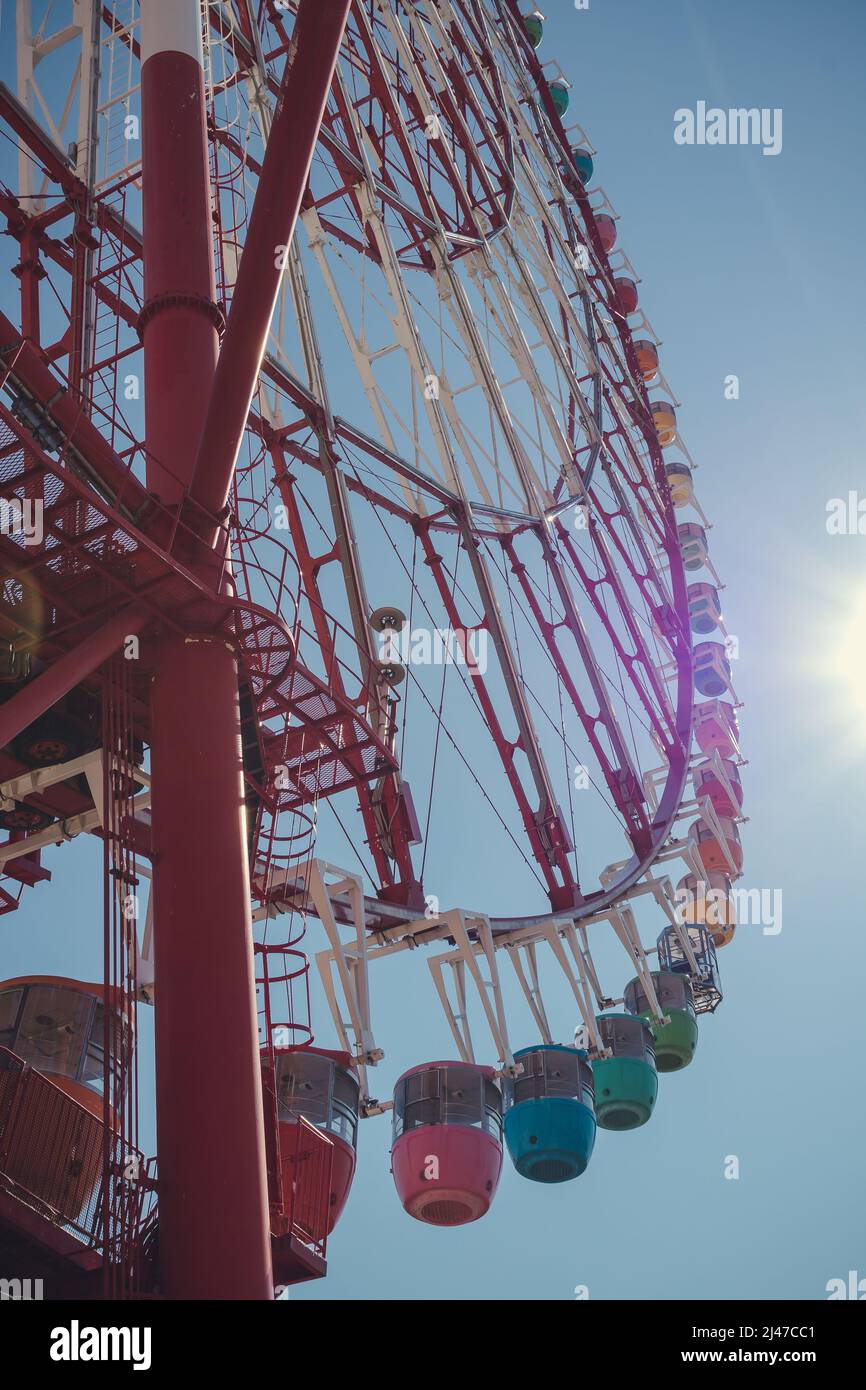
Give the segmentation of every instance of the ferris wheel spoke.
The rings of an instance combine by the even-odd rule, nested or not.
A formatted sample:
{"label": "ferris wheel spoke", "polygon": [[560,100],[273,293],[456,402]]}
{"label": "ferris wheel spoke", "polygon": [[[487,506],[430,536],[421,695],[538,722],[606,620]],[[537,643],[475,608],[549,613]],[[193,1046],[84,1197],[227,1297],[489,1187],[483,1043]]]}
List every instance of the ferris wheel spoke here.
{"label": "ferris wheel spoke", "polygon": [[[479,592],[487,626],[491,633],[518,731],[517,740],[509,740],[504,732],[483,675],[473,670],[474,690],[516,800],[536,858],[542,870],[552,898],[560,906],[570,905],[577,891],[568,857],[568,839],[564,832],[550,777],[544,761],[516,668],[513,655],[486,568],[475,538],[467,526],[460,527]],[[435,549],[428,528],[422,528],[421,539],[426,557],[450,621],[455,630],[466,631],[445,574],[441,557]],[[513,756],[519,747],[528,761],[539,805],[533,810],[520,778]]]}
{"label": "ferris wheel spoke", "polygon": [[[581,697],[558,639],[557,629],[563,622],[572,629],[575,611],[566,609],[557,624],[544,614],[536,590],[529,577],[526,566],[519,560],[512,538],[507,538],[501,542],[540,631],[544,634],[557,677],[568,696],[582,726],[584,734],[604,776],[605,783],[618,803],[622,800],[623,781],[620,768],[610,759],[599,736],[599,723],[605,728],[612,750],[625,754],[625,746],[617,727],[615,717],[604,696],[604,682],[599,671],[593,688],[601,693],[609,720],[606,724],[604,713],[592,716]],[[630,812],[624,818],[626,831],[634,822],[634,814]]]}
{"label": "ferris wheel spoke", "polygon": [[[628,669],[631,680],[653,726],[664,741],[671,737],[674,715],[668,693],[658,678],[656,667],[633,615],[632,608],[610,563],[603,535],[597,527],[593,529],[593,540],[596,553],[602,561],[601,578],[591,579],[581,561],[571,537],[560,528],[559,543],[580,580],[583,591],[595,608],[612,646]],[[634,646],[634,653],[622,653],[619,633],[609,614],[596,596],[602,583],[608,586],[615,597],[622,622]],[[638,679],[635,667],[637,662],[643,665],[649,686],[648,691]],[[655,704],[650,697],[651,693],[655,698]]]}
{"label": "ferris wheel spoke", "polygon": [[[326,557],[315,556],[310,549],[293,485],[285,469],[281,450],[276,452],[274,459],[280,493],[289,517],[290,529],[314,629],[318,652],[331,686],[345,695],[343,668],[337,656],[336,629],[324,601],[319,576],[325,564],[339,563],[349,603],[359,660],[358,676],[365,715],[384,741],[390,739],[386,698],[383,689],[377,684],[375,655],[367,620],[368,605],[361,570],[357,561],[357,545],[341,476],[327,455],[327,446],[321,442],[320,453],[331,508],[333,544]],[[382,777],[375,768],[355,763],[356,791],[381,891],[391,897],[417,901],[421,890],[414,871],[405,820],[399,773],[396,767]],[[389,807],[383,818],[382,806]]]}
{"label": "ferris wheel spoke", "polygon": [[[500,153],[500,145],[504,143],[504,132],[500,122],[495,132],[491,130],[488,115],[481,112],[467,76],[466,57],[468,49],[463,50],[464,62],[458,61],[451,41],[435,13],[426,12],[427,21],[437,30],[443,46],[438,53],[420,19],[411,27],[416,47],[412,49],[410,39],[397,14],[387,3],[378,3],[379,12],[402,60],[402,70],[414,100],[416,123],[425,133],[429,149],[432,145],[452,188],[460,190],[464,231],[458,244],[463,245],[467,234],[470,240],[479,240],[484,232],[478,221],[479,215],[485,218],[488,233],[503,223],[503,194],[510,180],[510,172]],[[472,137],[455,98],[455,91],[459,93],[467,110],[474,117],[477,129],[485,131],[484,147],[498,164],[499,188],[494,186],[480,152],[480,142]],[[463,196],[463,188],[475,175],[485,204]],[[460,174],[448,146],[452,140],[466,164],[466,175]],[[493,93],[486,92],[489,114],[497,110]],[[483,84],[483,74],[476,68],[471,74],[479,84]],[[451,58],[449,72],[445,70],[440,53]],[[409,146],[404,123],[400,117],[404,129],[403,144]],[[443,117],[448,131],[442,131]]]}

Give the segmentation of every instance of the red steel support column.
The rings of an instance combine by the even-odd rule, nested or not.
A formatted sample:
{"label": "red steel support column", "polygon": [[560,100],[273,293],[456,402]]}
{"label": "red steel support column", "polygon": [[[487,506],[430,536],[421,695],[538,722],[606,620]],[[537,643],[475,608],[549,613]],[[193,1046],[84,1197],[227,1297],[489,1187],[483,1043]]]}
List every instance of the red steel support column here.
{"label": "red steel support column", "polygon": [[255,999],[250,896],[245,835],[237,674],[234,656],[220,641],[164,637],[152,692],[152,817],[154,834],[155,982],[160,1259],[163,1290],[173,1299],[269,1299],[273,1297],[263,1113]]}
{"label": "red steel support column", "polygon": [[[269,1299],[273,1297],[262,1098],[257,1036],[250,895],[244,817],[237,668],[234,654],[223,641],[193,634],[163,636],[158,645],[152,697],[152,807],[154,851],[156,1057],[161,1277],[164,1292],[173,1299]],[[198,0],[148,0],[142,7],[143,190],[145,305],[142,317],[149,486],[168,503],[179,504],[190,480],[196,449],[213,383],[218,343]]]}
{"label": "red steel support column", "polygon": [[148,485],[168,505],[176,503],[187,489],[216,370],[220,317],[215,304],[214,257],[199,10],[196,0],[150,0],[141,10],[142,50],[144,308],[139,321],[145,348],[145,394]]}

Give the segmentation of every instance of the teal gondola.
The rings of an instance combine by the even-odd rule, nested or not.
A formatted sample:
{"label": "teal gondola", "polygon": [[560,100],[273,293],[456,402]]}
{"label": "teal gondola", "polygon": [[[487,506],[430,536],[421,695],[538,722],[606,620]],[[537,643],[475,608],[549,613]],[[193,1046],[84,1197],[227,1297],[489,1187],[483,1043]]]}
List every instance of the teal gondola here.
{"label": "teal gondola", "polygon": [[596,1126],[592,1067],[585,1051],[571,1046],[547,1044],[522,1049],[514,1055],[524,1069],[507,1087],[504,1135],[509,1154],[519,1174],[533,1181],[551,1184],[568,1181],[585,1172],[594,1147]]}

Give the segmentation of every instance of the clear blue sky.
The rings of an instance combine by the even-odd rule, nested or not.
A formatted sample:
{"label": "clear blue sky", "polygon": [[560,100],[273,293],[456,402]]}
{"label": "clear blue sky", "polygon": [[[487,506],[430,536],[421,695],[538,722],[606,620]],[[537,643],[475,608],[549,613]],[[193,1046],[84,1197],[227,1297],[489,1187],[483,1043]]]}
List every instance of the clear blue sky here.
{"label": "clear blue sky", "polygon": [[[642,276],[642,303],[663,341],[664,368],[683,406],[680,418],[698,473],[699,496],[713,523],[712,555],[725,580],[728,626],[740,638],[737,691],[745,701],[746,868],[742,886],[783,890],[784,930],[774,937],[745,926],[721,958],[726,997],[717,1015],[703,1022],[698,1056],[688,1072],[663,1079],[654,1122],[632,1134],[600,1133],[591,1168],[573,1184],[548,1188],[521,1180],[507,1165],[493,1210],[483,1221],[455,1232],[424,1227],[402,1214],[388,1173],[388,1119],[363,1122],[358,1176],[347,1211],[330,1243],[328,1280],[292,1291],[292,1298],[570,1298],[579,1283],[595,1298],[822,1298],[827,1280],[866,1269],[863,1175],[864,927],[861,884],[864,838],[860,794],[866,766],[866,536],[830,536],[825,525],[827,500],[866,488],[863,441],[864,187],[866,12],[859,0],[727,0],[594,0],[580,13],[566,0],[547,0],[548,26],[541,58],[555,55],[574,84],[571,112],[597,145],[596,175],[621,215],[620,240]],[[98,854],[94,843],[48,855],[55,882],[28,895],[27,908],[0,921],[3,974],[98,972],[101,932]],[[452,1051],[422,957],[415,953],[374,967],[376,1033],[387,1055],[376,1081],[383,1097],[404,1067]],[[703,100],[710,106],[783,108],[782,154],[768,159],[756,148],[679,147],[673,141],[673,112]],[[739,375],[740,400],[724,399],[724,377]],[[723,1178],[727,1155],[740,1158],[740,1181]],[[554,1013],[570,1022],[568,1000],[553,992]],[[190,1039],[207,1066],[207,1038]]]}

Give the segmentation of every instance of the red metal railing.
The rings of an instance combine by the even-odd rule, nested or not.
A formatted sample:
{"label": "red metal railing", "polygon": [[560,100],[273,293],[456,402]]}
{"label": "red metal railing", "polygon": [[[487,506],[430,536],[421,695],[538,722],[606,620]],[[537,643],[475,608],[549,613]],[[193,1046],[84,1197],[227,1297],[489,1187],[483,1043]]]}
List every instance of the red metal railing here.
{"label": "red metal railing", "polygon": [[[115,1135],[107,1168],[103,1161],[104,1132],[103,1121],[8,1049],[0,1047],[0,1187],[68,1233],[114,1260],[117,1233],[139,1231],[155,1205],[155,1188],[149,1167],[141,1152]],[[108,1231],[103,1217],[109,1211]]]}
{"label": "red metal railing", "polygon": [[281,1207],[271,1209],[271,1231],[276,1238],[292,1235],[324,1260],[326,1252],[329,1219],[334,1145],[327,1135],[299,1116],[296,1124],[278,1126],[278,1146],[282,1177]]}
{"label": "red metal railing", "polygon": [[[139,1150],[114,1134],[107,1168],[104,1162],[104,1128],[102,1120],[10,1050],[0,1046],[0,1188],[88,1248],[98,1251],[121,1270],[121,1279],[129,1294],[158,1280],[158,1218],[154,1160],[146,1161]],[[302,1118],[290,1125],[276,1126],[274,1115],[274,1164],[271,1215],[271,1231],[276,1240],[292,1237],[321,1259],[325,1260],[330,1210],[334,1145],[327,1135]],[[138,1266],[153,1265],[146,1273]]]}

